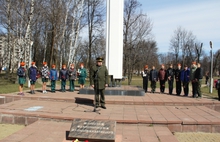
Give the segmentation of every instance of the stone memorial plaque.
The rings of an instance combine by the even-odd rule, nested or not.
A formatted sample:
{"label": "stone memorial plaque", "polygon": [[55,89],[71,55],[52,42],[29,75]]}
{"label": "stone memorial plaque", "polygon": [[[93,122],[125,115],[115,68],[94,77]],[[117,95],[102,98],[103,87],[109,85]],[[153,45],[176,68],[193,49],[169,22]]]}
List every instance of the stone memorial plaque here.
{"label": "stone memorial plaque", "polygon": [[104,121],[90,120],[74,119],[71,126],[68,138],[72,140],[77,139],[80,141],[88,140],[90,142],[115,142],[116,123],[115,121]]}

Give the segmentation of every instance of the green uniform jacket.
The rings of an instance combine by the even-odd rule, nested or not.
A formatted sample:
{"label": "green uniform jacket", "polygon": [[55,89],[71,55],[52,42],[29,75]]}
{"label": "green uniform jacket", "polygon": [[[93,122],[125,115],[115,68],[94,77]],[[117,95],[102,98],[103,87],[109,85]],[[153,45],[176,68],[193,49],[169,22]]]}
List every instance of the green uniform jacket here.
{"label": "green uniform jacket", "polygon": [[100,66],[95,65],[97,66],[93,66],[91,70],[91,74],[90,85],[95,85],[95,89],[103,89],[105,88],[105,84],[108,84],[109,83],[108,72],[107,67],[103,65],[99,67]]}
{"label": "green uniform jacket", "polygon": [[191,81],[194,80],[195,76],[195,72],[197,68],[197,67],[192,68],[194,67],[190,68],[190,79]]}

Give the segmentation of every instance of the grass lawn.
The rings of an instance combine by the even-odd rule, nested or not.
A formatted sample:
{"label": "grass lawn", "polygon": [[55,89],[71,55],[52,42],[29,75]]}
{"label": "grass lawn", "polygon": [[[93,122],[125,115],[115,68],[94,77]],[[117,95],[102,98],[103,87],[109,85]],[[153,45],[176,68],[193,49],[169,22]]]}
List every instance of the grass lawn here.
{"label": "grass lawn", "polygon": [[[6,82],[2,82],[0,86],[0,94],[5,94],[9,93],[18,92],[19,91],[19,87],[18,89],[19,86],[18,83],[12,83]],[[29,90],[27,81],[26,84],[24,86],[24,90]],[[35,87],[38,88],[42,86],[42,85],[36,82]],[[3,84],[5,85],[2,85]]]}
{"label": "grass lawn", "polygon": [[0,124],[0,140],[1,140],[18,131],[24,128],[26,126],[22,125],[10,124]]}

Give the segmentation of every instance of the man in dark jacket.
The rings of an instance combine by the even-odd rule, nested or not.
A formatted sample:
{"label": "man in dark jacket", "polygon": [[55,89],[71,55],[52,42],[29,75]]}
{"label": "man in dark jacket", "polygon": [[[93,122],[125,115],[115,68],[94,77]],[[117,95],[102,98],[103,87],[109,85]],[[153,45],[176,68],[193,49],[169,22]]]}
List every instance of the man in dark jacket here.
{"label": "man in dark jacket", "polygon": [[201,84],[203,76],[203,72],[201,66],[201,64],[199,63],[197,63],[197,68],[195,72],[194,78],[195,82],[195,86],[196,92],[197,93],[193,94],[193,98],[194,98],[198,97],[196,95],[198,94],[199,99],[200,98],[202,97],[201,90]]}
{"label": "man in dark jacket", "polygon": [[165,83],[167,79],[167,76],[164,64],[163,65],[162,63],[161,68],[158,72],[158,78],[160,82],[160,93],[164,93],[165,89]]}
{"label": "man in dark jacket", "polygon": [[[102,65],[103,58],[102,57],[98,57],[96,60],[96,65],[91,68],[91,74],[90,85],[94,88],[95,94],[95,108],[98,108],[100,103],[101,103],[101,107],[104,109],[106,109],[105,102],[105,97],[104,93],[105,89],[108,85],[109,82],[108,71],[106,66]],[[100,101],[99,98],[99,93],[100,95]]]}
{"label": "man in dark jacket", "polygon": [[173,84],[174,80],[175,70],[174,71],[173,66],[171,63],[169,68],[168,68],[166,73],[167,73],[168,82],[169,88],[169,94],[172,95],[173,89]]}
{"label": "man in dark jacket", "polygon": [[187,65],[184,65],[184,70],[181,71],[181,80],[183,84],[184,94],[184,96],[188,96],[189,92],[189,88],[190,76],[190,72]]}
{"label": "man in dark jacket", "polygon": [[218,79],[216,83],[216,86],[215,86],[218,92],[218,101],[220,101],[220,79]]}
{"label": "man in dark jacket", "polygon": [[143,79],[143,88],[145,92],[146,93],[148,89],[148,78],[149,74],[148,69],[148,65],[145,65],[144,69],[145,70],[141,72],[141,75]]}
{"label": "man in dark jacket", "polygon": [[152,88],[151,93],[154,93],[156,88],[156,83],[158,80],[158,74],[156,70],[155,71],[155,66],[152,66],[152,69],[151,69],[149,78],[151,82],[151,90]]}
{"label": "man in dark jacket", "polygon": [[35,85],[37,78],[37,67],[35,66],[35,62],[33,62],[32,61],[31,66],[28,71],[28,75],[30,82],[31,86],[30,87],[31,92],[29,93],[34,94],[35,94],[34,88],[35,90]]}
{"label": "man in dark jacket", "polygon": [[176,87],[176,94],[179,96],[180,95],[182,90],[181,87],[181,64],[177,64],[177,70],[176,68],[175,73]]}

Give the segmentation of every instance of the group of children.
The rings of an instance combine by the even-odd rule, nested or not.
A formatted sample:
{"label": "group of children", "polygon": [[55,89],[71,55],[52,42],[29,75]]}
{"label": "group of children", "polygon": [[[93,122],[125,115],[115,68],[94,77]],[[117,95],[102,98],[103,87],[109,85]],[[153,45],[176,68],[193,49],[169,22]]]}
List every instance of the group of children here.
{"label": "group of children", "polygon": [[80,64],[80,67],[77,71],[74,67],[74,64],[70,64],[69,68],[68,70],[66,64],[62,65],[62,69],[58,72],[55,65],[52,65],[52,67],[49,71],[49,67],[47,66],[47,62],[43,62],[43,66],[40,72],[33,61],[31,64],[31,66],[28,70],[28,76],[27,73],[25,72],[27,72],[25,68],[25,63],[21,61],[20,66],[17,71],[19,87],[19,91],[18,95],[24,95],[23,90],[23,86],[26,82],[27,75],[31,85],[30,88],[30,92],[31,94],[35,94],[35,84],[38,78],[42,77],[42,93],[47,93],[47,88],[46,86],[48,81],[50,80],[51,84],[51,92],[54,93],[56,92],[56,81],[59,80],[61,81],[61,90],[62,92],[66,92],[66,83],[69,79],[69,91],[72,92],[73,92],[75,88],[75,83],[74,83],[78,78],[78,83],[80,84],[80,88],[84,88],[85,80],[87,76],[87,72],[85,68],[83,63]]}

